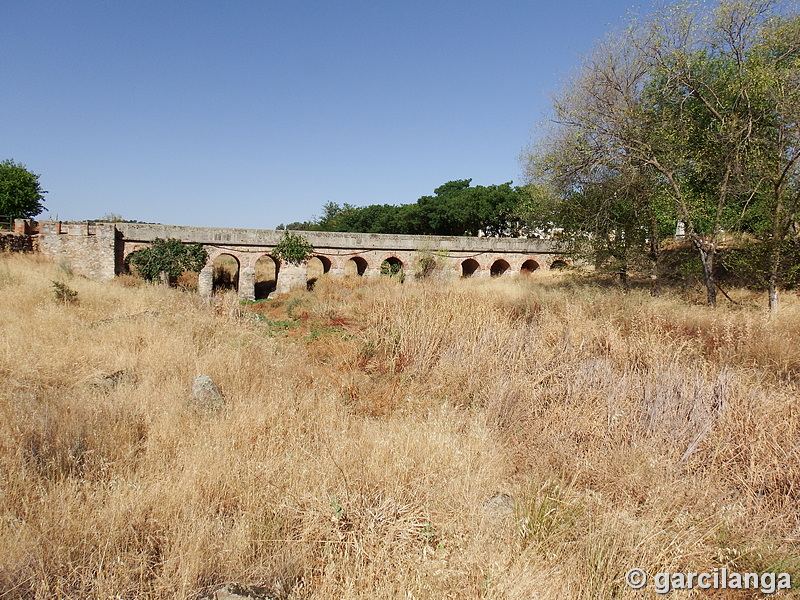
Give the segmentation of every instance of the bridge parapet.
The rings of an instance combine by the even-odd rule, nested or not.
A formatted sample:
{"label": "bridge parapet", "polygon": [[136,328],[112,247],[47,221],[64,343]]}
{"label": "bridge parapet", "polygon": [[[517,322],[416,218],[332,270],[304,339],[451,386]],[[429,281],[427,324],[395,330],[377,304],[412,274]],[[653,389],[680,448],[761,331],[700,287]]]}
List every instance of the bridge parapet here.
{"label": "bridge parapet", "polygon": [[[555,251],[552,241],[524,238],[502,238],[455,236],[438,236],[305,231],[295,231],[303,236],[315,247],[350,249],[433,250],[451,250],[481,252],[501,252],[546,253]],[[275,230],[156,225],[133,223],[115,223],[116,228],[126,240],[142,242],[151,241],[156,238],[175,238],[187,242],[195,242],[207,245],[226,244],[241,246],[275,246],[283,237],[285,231]]]}

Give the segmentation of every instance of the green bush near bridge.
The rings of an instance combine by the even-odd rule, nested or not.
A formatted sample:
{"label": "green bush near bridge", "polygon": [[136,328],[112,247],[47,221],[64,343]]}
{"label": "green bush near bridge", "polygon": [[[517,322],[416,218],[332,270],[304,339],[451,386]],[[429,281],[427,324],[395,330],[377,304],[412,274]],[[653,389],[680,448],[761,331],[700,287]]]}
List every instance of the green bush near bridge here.
{"label": "green bush near bridge", "polygon": [[172,238],[165,239],[155,238],[150,247],[140,249],[133,252],[126,258],[126,264],[133,266],[138,274],[149,282],[161,278],[171,282],[178,277],[185,271],[199,272],[205,265],[208,259],[208,254],[205,248],[200,243],[184,244],[181,240]]}
{"label": "green bush near bridge", "polygon": [[281,261],[290,263],[295,265],[299,265],[307,261],[313,255],[314,251],[313,247],[304,236],[286,231],[284,235],[271,254]]}

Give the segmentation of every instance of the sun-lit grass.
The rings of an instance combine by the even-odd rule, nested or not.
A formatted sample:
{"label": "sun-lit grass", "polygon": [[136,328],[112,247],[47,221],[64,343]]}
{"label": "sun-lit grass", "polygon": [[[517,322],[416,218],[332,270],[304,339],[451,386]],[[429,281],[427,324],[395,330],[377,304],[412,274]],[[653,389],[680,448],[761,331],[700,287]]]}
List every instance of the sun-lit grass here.
{"label": "sun-lit grass", "polygon": [[[320,278],[313,291],[244,306],[229,292],[206,302],[194,294],[154,285],[91,282],[34,256],[0,255],[0,598],[195,598],[230,581],[265,587],[277,598],[490,598],[639,598],[624,585],[624,572],[637,565],[651,572],[706,569],[789,570],[800,586],[800,393],[800,301],[786,294],[779,317],[769,318],[758,299],[737,291],[741,304],[708,309],[667,293],[657,298],[568,275],[511,280],[436,282]],[[189,404],[193,376],[210,374],[227,399],[224,410],[206,413]],[[57,301],[53,280],[77,291],[77,302]],[[498,493],[514,499],[508,511],[490,509]]]}

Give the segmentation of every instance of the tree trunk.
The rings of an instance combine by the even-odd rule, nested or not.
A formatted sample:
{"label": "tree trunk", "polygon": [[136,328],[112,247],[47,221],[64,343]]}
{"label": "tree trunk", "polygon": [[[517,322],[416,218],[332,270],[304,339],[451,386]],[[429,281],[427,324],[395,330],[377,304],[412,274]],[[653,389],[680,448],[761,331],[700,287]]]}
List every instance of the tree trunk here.
{"label": "tree trunk", "polygon": [[707,303],[711,306],[716,306],[716,285],[713,274],[714,260],[714,253],[702,253],[705,255],[701,255],[701,259],[703,266],[703,271],[707,294]]}
{"label": "tree trunk", "polygon": [[629,288],[628,283],[628,276],[627,267],[628,266],[624,265],[620,267],[618,274],[619,274],[620,282],[625,290],[627,292]]}
{"label": "tree trunk", "polygon": [[650,262],[649,278],[651,283],[650,295],[655,297],[660,296],[662,291],[661,287],[660,270],[659,258],[656,254],[655,258],[651,253]]}
{"label": "tree trunk", "polygon": [[769,286],[769,309],[771,314],[776,314],[778,310],[779,306],[779,299],[777,283],[774,282],[772,277],[770,277]]}
{"label": "tree trunk", "polygon": [[780,243],[773,240],[774,246],[770,255],[769,274],[768,279],[769,301],[769,310],[772,315],[777,313],[779,306],[779,297],[778,288],[780,277],[780,266],[781,258]]}
{"label": "tree trunk", "polygon": [[[769,309],[771,315],[775,315],[778,310],[779,300],[778,295],[778,286],[780,281],[781,263],[784,239],[789,230],[788,224],[784,216],[783,189],[780,178],[773,188],[773,196],[775,200],[775,204],[772,222],[772,229],[770,243],[768,284],[769,296]],[[796,202],[793,210],[790,209],[789,214],[796,214]]]}
{"label": "tree trunk", "polygon": [[692,240],[695,247],[698,251],[703,270],[704,281],[707,293],[707,304],[713,307],[716,307],[716,283],[714,277],[714,266],[716,250],[715,245],[707,242],[698,236],[693,236]]}
{"label": "tree trunk", "polygon": [[652,284],[650,292],[651,296],[661,296],[661,287],[659,263],[660,257],[660,242],[658,238],[658,224],[651,210],[650,213],[650,229],[649,252],[650,272],[649,276]]}

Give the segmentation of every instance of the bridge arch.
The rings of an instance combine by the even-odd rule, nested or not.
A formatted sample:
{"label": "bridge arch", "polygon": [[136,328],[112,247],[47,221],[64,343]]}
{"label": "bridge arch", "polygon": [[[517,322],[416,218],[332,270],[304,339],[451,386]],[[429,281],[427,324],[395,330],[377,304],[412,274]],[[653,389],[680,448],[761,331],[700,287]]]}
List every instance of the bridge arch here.
{"label": "bridge arch", "polygon": [[122,253],[122,260],[121,260],[119,273],[124,274],[130,274],[133,272],[129,257],[132,253],[150,246],[150,244],[140,244],[128,244],[123,246]]}
{"label": "bridge arch", "polygon": [[219,291],[232,290],[238,290],[241,266],[239,258],[232,253],[220,252],[215,255],[211,260],[212,268],[212,291],[215,293]]}
{"label": "bridge arch", "polygon": [[460,263],[459,269],[460,273],[460,277],[465,278],[472,277],[475,273],[479,271],[481,267],[477,260],[469,258]]}
{"label": "bridge arch", "polygon": [[383,260],[381,263],[380,271],[382,275],[386,275],[391,276],[398,275],[404,270],[404,262],[396,256],[392,255]]}
{"label": "bridge arch", "polygon": [[510,264],[504,259],[496,259],[492,264],[490,268],[490,273],[491,277],[500,277],[510,269]]}
{"label": "bridge arch", "polygon": [[312,289],[318,278],[330,271],[332,264],[331,260],[327,257],[323,255],[315,255],[306,262],[306,284],[308,289]]}
{"label": "bridge arch", "polygon": [[126,245],[123,250],[123,256],[125,259],[129,255],[134,252],[145,248],[150,247],[150,244],[137,243],[130,245]]}
{"label": "bridge arch", "polygon": [[560,270],[565,269],[569,267],[569,263],[565,260],[561,259],[558,259],[551,262],[549,268],[552,270]]}
{"label": "bridge arch", "polygon": [[262,254],[256,261],[254,267],[254,293],[255,299],[266,299],[276,289],[279,270],[279,263],[269,254]]}
{"label": "bridge arch", "polygon": [[369,267],[367,260],[360,256],[353,256],[345,262],[344,271],[344,276],[363,276]]}
{"label": "bridge arch", "polygon": [[536,260],[532,259],[526,259],[522,264],[520,268],[521,274],[526,275],[534,274],[533,273],[540,268],[540,264]]}

